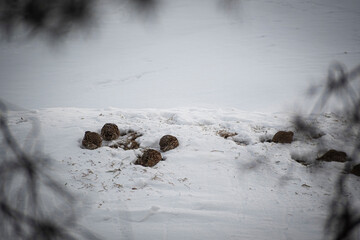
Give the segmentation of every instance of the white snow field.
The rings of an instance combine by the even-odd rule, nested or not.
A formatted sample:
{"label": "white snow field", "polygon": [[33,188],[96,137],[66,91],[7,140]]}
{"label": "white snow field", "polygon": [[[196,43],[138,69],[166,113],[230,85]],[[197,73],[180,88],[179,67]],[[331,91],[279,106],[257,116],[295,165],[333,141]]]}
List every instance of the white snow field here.
{"label": "white snow field", "polygon": [[45,41],[24,41],[23,39],[9,43],[2,42],[0,46],[0,98],[26,108],[61,107],[84,107],[105,108],[110,106],[124,108],[145,108],[202,107],[235,107],[242,110],[268,112],[292,110],[294,103],[299,104],[304,101],[304,95],[310,84],[322,83],[330,63],[335,60],[343,62],[347,67],[352,68],[360,63],[360,4],[358,0],[272,0],[243,0],[229,12],[220,7],[221,0],[164,0],[159,2],[159,9],[152,18],[144,18],[133,13],[124,5],[109,4],[110,1],[99,1],[99,21],[91,33],[77,36],[56,47],[47,46]]}
{"label": "white snow field", "polygon": [[[36,111],[14,111],[8,113],[10,129],[21,143],[32,140],[26,137],[31,128],[32,119],[37,118],[41,123],[41,134],[36,143],[55,160],[54,169],[62,185],[75,194],[80,202],[79,206],[83,216],[81,223],[90,229],[102,239],[266,239],[322,239],[324,222],[328,213],[329,202],[334,196],[335,180],[344,167],[342,163],[324,162],[317,166],[305,166],[293,160],[305,155],[306,162],[313,163],[319,155],[317,144],[321,139],[312,139],[299,134],[292,126],[292,117],[285,114],[248,113],[233,109],[221,110],[194,108],[181,108],[164,110],[148,109],[139,110],[121,109],[50,108]],[[115,149],[105,146],[92,150],[81,149],[81,140],[86,130],[100,132],[101,127],[108,122],[117,124],[122,132],[131,129],[144,135],[137,140],[141,149],[150,148],[159,150],[159,139],[166,134],[172,134],[179,139],[180,147],[161,154],[165,159],[152,168],[135,165],[134,162],[141,150],[131,150]],[[346,136],[347,142],[340,141],[344,138],[341,131],[346,121],[333,113],[315,117],[326,144],[323,149],[337,148],[350,154],[351,150],[349,142],[354,141],[355,136],[350,135]],[[279,130],[295,130],[294,142],[290,144],[277,144],[263,141],[270,138]],[[356,203],[360,198],[360,178],[354,175],[349,175],[350,196]],[[225,139],[216,134],[220,129],[238,133],[238,135]]]}
{"label": "white snow field", "polygon": [[[41,133],[36,142],[54,161],[53,168],[63,185],[77,196],[83,217],[81,223],[98,235],[100,239],[145,239],[194,240],[198,239],[315,240],[322,239],[324,222],[328,213],[328,203],[333,198],[335,177],[342,171],[343,163],[322,163],[317,167],[305,166],[293,160],[305,155],[306,160],[313,161],[318,157],[317,144],[320,139],[312,139],[301,135],[293,127],[291,113],[285,113],[311,108],[313,102],[304,97],[310,84],[323,85],[329,63],[335,60],[342,62],[349,68],[358,66],[360,58],[360,0],[242,0],[229,11],[224,10],[218,0],[162,0],[158,11],[151,17],[139,16],[129,11],[125,5],[115,5],[99,0],[99,21],[92,31],[84,35],[79,34],[56,46],[47,45],[45,40],[17,40],[0,44],[0,98],[10,104],[8,115],[9,125],[16,139],[23,144],[29,141],[32,119],[40,120]],[[141,148],[159,149],[158,140],[167,133],[179,138],[180,147],[162,154],[166,159],[150,169],[133,164],[141,150],[129,150],[115,149],[104,146],[95,150],[81,149],[81,141],[86,130],[99,132],[104,123],[116,123],[123,131],[132,129],[144,135],[137,140]],[[341,130],[346,124],[343,118],[332,113],[316,115],[327,144],[324,148],[351,152],[350,144],[342,141]],[[291,130],[295,132],[295,141],[291,144],[278,144],[266,142],[279,130]],[[349,196],[356,203],[360,198],[360,178],[350,175],[349,184],[353,188]],[[221,129],[238,134],[226,140],[216,133]],[[353,135],[344,138],[350,142],[354,140]]]}

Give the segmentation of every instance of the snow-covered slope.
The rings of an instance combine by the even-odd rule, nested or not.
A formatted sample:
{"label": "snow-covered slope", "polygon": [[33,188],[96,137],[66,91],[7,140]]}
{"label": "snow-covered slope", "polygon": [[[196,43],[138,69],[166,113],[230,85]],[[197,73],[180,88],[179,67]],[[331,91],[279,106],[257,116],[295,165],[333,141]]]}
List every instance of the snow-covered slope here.
{"label": "snow-covered slope", "polygon": [[[360,5],[358,0],[241,0],[236,8],[224,12],[217,0],[163,0],[154,18],[143,18],[133,14],[123,5],[114,5],[101,0],[99,9],[101,18],[90,35],[71,39],[57,47],[46,47],[46,41],[17,41],[0,44],[0,98],[12,104],[8,114],[10,127],[18,141],[36,143],[55,160],[54,172],[59,175],[59,181],[78,197],[83,215],[82,223],[103,239],[266,239],[321,239],[323,226],[334,191],[334,180],[343,167],[343,163],[324,163],[316,167],[306,167],[294,160],[304,155],[307,160],[312,161],[319,155],[316,145],[319,139],[310,139],[298,134],[293,128],[291,115],[264,112],[294,111],[293,101],[309,109],[310,104],[302,96],[311,83],[322,84],[329,62],[339,60],[351,68],[359,64],[360,54]],[[81,140],[85,131],[98,131],[107,122],[115,123],[123,130],[132,129],[144,134],[137,140],[141,148],[159,149],[158,142],[163,135],[171,134],[179,138],[180,147],[162,154],[166,159],[150,169],[133,164],[140,150],[113,149],[105,146],[93,151],[81,148]],[[316,117],[326,141],[325,149],[337,148],[348,153],[352,150],[344,140],[352,141],[354,136],[337,136],[344,123],[342,118],[331,113]],[[295,142],[286,145],[265,142],[279,130],[294,130]],[[28,134],[33,119],[38,119],[41,127],[41,136],[35,140]],[[350,195],[351,199],[359,200],[359,177],[349,176],[349,182],[354,188]],[[238,133],[233,138],[225,139],[216,134],[221,130]]]}
{"label": "snow-covered slope", "polygon": [[[41,134],[39,146],[54,159],[56,172],[60,177],[58,181],[78,197],[83,214],[82,223],[103,239],[258,239],[322,239],[323,225],[328,212],[328,203],[333,196],[335,179],[342,169],[344,163],[323,163],[316,167],[302,165],[292,159],[300,155],[308,156],[308,160],[314,160],[318,155],[316,144],[320,139],[311,139],[301,135],[292,126],[292,117],[286,114],[268,114],[243,112],[235,109],[219,109],[187,108],[159,110],[153,109],[136,110],[111,108],[103,109],[52,108],[33,111],[8,112],[10,128],[18,140],[22,143],[30,140],[25,137],[31,128],[31,119],[35,118],[41,121]],[[94,150],[81,149],[81,140],[86,130],[99,132],[102,126],[108,122],[117,124],[122,131],[131,129],[144,135],[137,140],[141,148],[151,148],[159,150],[158,140],[165,134],[172,134],[179,139],[180,147],[162,154],[165,159],[152,168],[147,168],[133,164],[141,150],[126,150],[104,147]],[[343,119],[333,114],[325,114],[316,118],[323,133],[322,139],[326,141],[325,148],[341,147],[342,151],[351,151],[347,144],[340,141],[339,131],[344,125]],[[279,130],[295,130],[295,141],[291,144],[277,144],[263,141],[270,138]],[[350,194],[352,199],[359,199],[359,178],[353,175],[348,179],[355,190]],[[217,134],[220,129],[238,133],[232,138],[224,139]],[[348,141],[352,141],[354,136],[347,136]]]}
{"label": "snow-covered slope", "polygon": [[314,1],[302,0],[242,0],[233,11],[226,11],[220,7],[220,0],[159,1],[160,5],[154,18],[143,18],[133,13],[124,5],[109,4],[110,1],[100,1],[99,22],[90,34],[69,40],[56,48],[46,47],[46,41],[21,41],[10,43],[2,42],[0,48],[0,98],[27,108],[52,107],[77,107],[164,108],[202,106],[235,107],[242,110],[257,111],[283,111],[286,106],[291,110],[294,99],[301,98],[311,82],[322,80],[331,61],[336,60],[343,62],[350,68],[360,63],[360,5],[358,0],[318,0]]}

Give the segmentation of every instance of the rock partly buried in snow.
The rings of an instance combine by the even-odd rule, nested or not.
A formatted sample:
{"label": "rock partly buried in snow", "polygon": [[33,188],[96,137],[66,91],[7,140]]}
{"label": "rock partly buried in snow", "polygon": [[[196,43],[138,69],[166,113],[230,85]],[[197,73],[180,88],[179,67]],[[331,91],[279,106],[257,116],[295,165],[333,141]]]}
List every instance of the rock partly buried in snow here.
{"label": "rock partly buried in snow", "polygon": [[161,138],[159,143],[160,147],[160,150],[164,152],[174,149],[179,146],[179,143],[177,138],[171,135],[166,135]]}
{"label": "rock partly buried in snow", "polygon": [[101,136],[102,136],[104,140],[109,141],[114,140],[120,137],[120,132],[117,125],[112,123],[107,123],[102,127],[101,132]]}
{"label": "rock partly buried in snow", "polygon": [[273,136],[272,141],[272,142],[279,143],[292,143],[294,134],[292,131],[287,131],[289,132],[284,131],[280,131],[278,132]]}
{"label": "rock partly buried in snow", "polygon": [[82,145],[87,149],[93,150],[99,147],[101,147],[102,143],[102,139],[100,135],[101,134],[99,134],[95,132],[86,131],[84,137],[82,141]]}
{"label": "rock partly buried in snow", "polygon": [[355,176],[360,176],[360,164],[358,164],[354,166],[350,172],[352,174],[357,175]]}
{"label": "rock partly buried in snow", "polygon": [[145,167],[151,167],[155,166],[158,162],[162,160],[162,158],[161,153],[155,150],[151,149],[147,149],[143,154],[143,155],[136,160],[135,164],[137,165],[141,165]]}
{"label": "rock partly buried in snow", "polygon": [[346,162],[347,160],[347,154],[344,152],[338,151],[331,149],[322,156],[318,158],[317,159],[317,160],[331,162],[335,161],[336,162]]}

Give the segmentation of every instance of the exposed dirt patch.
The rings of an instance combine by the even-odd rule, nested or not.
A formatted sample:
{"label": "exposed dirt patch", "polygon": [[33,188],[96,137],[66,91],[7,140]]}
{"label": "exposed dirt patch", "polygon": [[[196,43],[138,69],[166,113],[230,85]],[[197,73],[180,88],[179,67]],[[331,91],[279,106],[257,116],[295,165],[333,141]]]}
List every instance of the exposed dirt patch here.
{"label": "exposed dirt patch", "polygon": [[217,135],[226,139],[230,137],[236,136],[238,134],[235,132],[230,132],[226,130],[219,130],[217,133]]}
{"label": "exposed dirt patch", "polygon": [[120,139],[115,143],[109,146],[109,147],[114,148],[121,148],[125,150],[130,150],[137,149],[141,146],[140,145],[136,140],[138,138],[142,136],[142,134],[134,131],[132,130],[130,130],[125,133],[122,133]]}

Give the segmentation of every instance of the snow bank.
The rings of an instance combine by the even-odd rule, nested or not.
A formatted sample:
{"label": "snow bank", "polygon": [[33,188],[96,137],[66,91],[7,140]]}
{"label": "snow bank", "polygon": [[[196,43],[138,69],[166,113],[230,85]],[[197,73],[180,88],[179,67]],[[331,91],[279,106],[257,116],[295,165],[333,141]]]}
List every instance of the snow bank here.
{"label": "snow bank", "polygon": [[[17,139],[22,143],[26,142],[26,134],[31,128],[31,119],[36,117],[41,123],[41,137],[39,143],[45,152],[55,160],[54,168],[60,177],[59,181],[79,198],[83,214],[82,223],[104,239],[294,239],[321,239],[323,224],[327,215],[328,203],[334,193],[333,185],[337,175],[342,169],[343,163],[322,163],[318,168],[302,166],[291,157],[306,155],[313,160],[317,157],[316,140],[298,136],[292,125],[292,117],[286,114],[268,114],[244,112],[233,109],[216,109],[193,108],[171,109],[144,109],[140,110],[111,108],[105,109],[52,108],[34,111],[9,112],[9,125]],[[144,135],[137,139],[142,148],[152,148],[159,150],[158,140],[165,134],[172,134],[179,139],[180,147],[162,154],[165,159],[152,168],[147,168],[133,164],[141,150],[124,150],[104,147],[94,150],[81,149],[81,140],[85,131],[99,131],[106,122],[116,123],[123,130],[132,129]],[[335,115],[323,115],[316,118],[328,141],[328,147],[338,146],[336,128],[343,126],[343,120]],[[265,138],[272,136],[277,130],[290,130],[295,131],[295,141],[291,144],[278,144],[261,141]],[[357,190],[351,193],[353,198],[359,198],[359,177],[350,176],[350,182]],[[220,130],[236,132],[236,136],[225,139],[216,134]],[[349,141],[355,136],[348,136]],[[344,151],[351,151],[344,146]]]}

